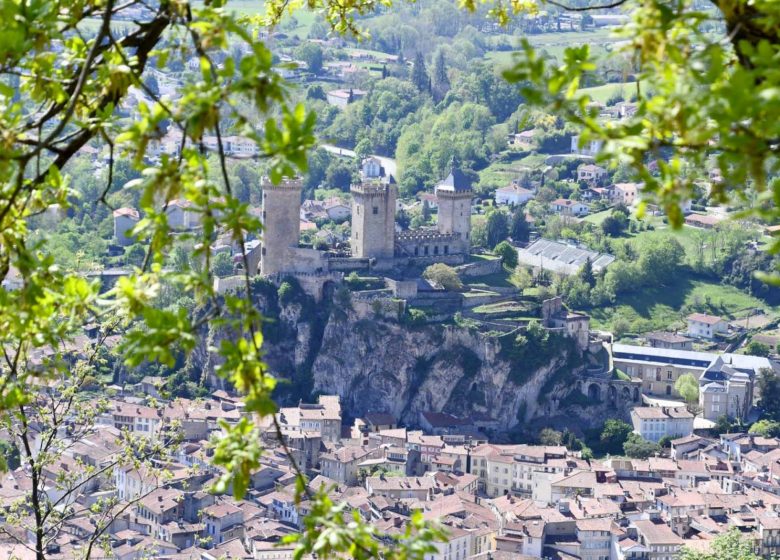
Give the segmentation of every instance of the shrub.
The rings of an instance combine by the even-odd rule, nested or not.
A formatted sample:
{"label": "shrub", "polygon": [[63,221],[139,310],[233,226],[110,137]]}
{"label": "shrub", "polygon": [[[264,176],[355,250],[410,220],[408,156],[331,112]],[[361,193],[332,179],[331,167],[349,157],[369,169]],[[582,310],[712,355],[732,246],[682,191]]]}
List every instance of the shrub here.
{"label": "shrub", "polygon": [[506,241],[502,241],[494,248],[494,254],[500,257],[504,265],[509,268],[512,269],[516,268],[518,264],[518,257],[516,249]]}
{"label": "shrub", "polygon": [[294,299],[294,288],[289,282],[285,281],[280,284],[277,292],[279,303],[284,307]]}
{"label": "shrub", "polygon": [[463,284],[456,271],[451,267],[442,263],[436,263],[426,268],[423,273],[423,277],[447,290],[454,291],[459,291],[463,290]]}
{"label": "shrub", "polygon": [[409,308],[407,313],[405,317],[405,322],[410,325],[417,326],[422,325],[426,323],[428,318],[427,314],[422,310],[413,308]]}

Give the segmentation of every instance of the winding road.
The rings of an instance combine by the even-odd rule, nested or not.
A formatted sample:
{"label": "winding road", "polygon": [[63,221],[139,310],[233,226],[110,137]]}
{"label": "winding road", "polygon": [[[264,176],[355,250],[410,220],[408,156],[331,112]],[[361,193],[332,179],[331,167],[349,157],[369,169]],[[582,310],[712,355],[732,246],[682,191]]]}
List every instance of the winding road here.
{"label": "winding road", "polygon": [[[343,157],[356,158],[356,153],[352,150],[328,144],[320,144],[320,147],[330,153]],[[392,175],[397,178],[397,167],[396,160],[391,158],[372,154],[372,156],[380,161],[385,170],[386,174]]]}

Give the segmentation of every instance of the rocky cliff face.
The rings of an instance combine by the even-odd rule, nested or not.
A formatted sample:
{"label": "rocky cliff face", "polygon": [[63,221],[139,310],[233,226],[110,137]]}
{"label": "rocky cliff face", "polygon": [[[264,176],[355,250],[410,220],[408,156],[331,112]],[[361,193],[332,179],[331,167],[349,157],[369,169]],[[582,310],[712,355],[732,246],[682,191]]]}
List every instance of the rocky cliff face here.
{"label": "rocky cliff face", "polygon": [[553,396],[567,393],[582,360],[574,345],[565,341],[538,367],[527,368],[505,352],[499,340],[465,328],[441,324],[414,326],[382,318],[360,318],[356,313],[309,302],[294,301],[282,305],[270,295],[258,298],[258,304],[271,319],[266,328],[266,361],[276,374],[291,380],[282,398],[289,401],[310,397],[311,393],[339,394],[347,415],[355,416],[368,412],[390,412],[407,425],[417,425],[421,411],[437,411],[492,420],[496,432],[506,432],[518,425],[557,412]]}

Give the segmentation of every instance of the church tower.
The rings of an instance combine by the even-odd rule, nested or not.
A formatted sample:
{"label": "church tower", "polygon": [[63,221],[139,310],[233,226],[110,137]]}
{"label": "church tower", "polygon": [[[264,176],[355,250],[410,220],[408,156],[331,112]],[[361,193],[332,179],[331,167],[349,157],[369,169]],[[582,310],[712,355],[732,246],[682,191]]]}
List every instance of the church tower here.
{"label": "church tower", "polygon": [[396,183],[392,180],[386,183],[374,182],[363,182],[356,185],[352,185],[350,191],[353,198],[352,208],[351,241],[352,257],[369,258],[387,259],[394,257],[395,241],[395,216],[397,193]]}
{"label": "church tower", "polygon": [[438,232],[444,234],[451,234],[456,233],[460,235],[460,252],[468,254],[471,247],[470,233],[471,229],[471,204],[473,197],[473,193],[470,179],[460,170],[455,159],[453,158],[449,175],[437,185],[435,190],[437,198],[438,210]]}
{"label": "church tower", "polygon": [[297,248],[300,234],[300,213],[302,186],[302,181],[298,178],[293,179],[285,179],[278,185],[273,185],[265,178],[263,184],[263,195],[262,214],[263,230],[261,236],[261,253],[260,270],[262,275],[270,275],[291,270],[291,248]]}

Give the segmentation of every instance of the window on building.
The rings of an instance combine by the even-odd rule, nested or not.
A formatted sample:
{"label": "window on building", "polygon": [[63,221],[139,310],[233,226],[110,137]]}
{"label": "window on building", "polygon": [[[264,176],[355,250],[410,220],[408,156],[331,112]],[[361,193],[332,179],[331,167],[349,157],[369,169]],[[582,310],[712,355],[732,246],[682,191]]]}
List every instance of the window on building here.
{"label": "window on building", "polygon": [[429,255],[429,248],[430,247],[426,246],[424,248],[424,255],[427,256]]}
{"label": "window on building", "polygon": [[415,256],[419,256],[419,247],[415,247],[414,250],[414,254]]}
{"label": "window on building", "polygon": [[438,246],[434,246],[434,255],[438,255],[439,254],[439,250]]}
{"label": "window on building", "polygon": [[448,247],[446,244],[444,247],[444,254],[447,255],[449,251],[448,252]]}
{"label": "window on building", "polygon": [[375,205],[372,209],[372,213],[375,215],[377,215],[379,210],[380,209],[376,206]]}
{"label": "window on building", "polygon": [[667,385],[666,388],[666,393],[667,395],[671,395],[672,393],[672,387],[671,385]]}

